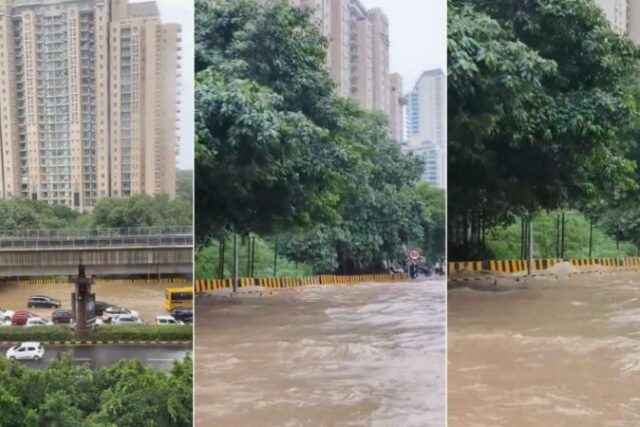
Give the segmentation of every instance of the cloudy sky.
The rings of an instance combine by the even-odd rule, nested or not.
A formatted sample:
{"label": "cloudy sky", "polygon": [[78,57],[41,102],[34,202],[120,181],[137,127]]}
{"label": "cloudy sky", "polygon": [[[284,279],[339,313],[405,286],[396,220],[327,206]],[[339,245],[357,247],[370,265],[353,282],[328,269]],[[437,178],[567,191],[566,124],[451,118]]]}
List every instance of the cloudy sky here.
{"label": "cloudy sky", "polygon": [[[180,89],[181,94],[180,137],[178,164],[179,169],[193,169],[194,146],[193,141],[194,118],[193,111],[194,100],[193,95],[194,79],[193,66],[194,62],[193,55],[194,46],[193,27],[193,1],[177,0],[156,0],[160,9],[162,23],[179,23],[182,27],[182,55]],[[133,0],[135,2],[146,0]]]}
{"label": "cloudy sky", "polygon": [[423,71],[435,68],[446,69],[446,0],[360,0],[365,7],[369,8],[378,7],[383,10],[389,19],[390,31],[390,53],[391,71],[400,73],[404,80],[404,91],[407,92],[414,84]]}

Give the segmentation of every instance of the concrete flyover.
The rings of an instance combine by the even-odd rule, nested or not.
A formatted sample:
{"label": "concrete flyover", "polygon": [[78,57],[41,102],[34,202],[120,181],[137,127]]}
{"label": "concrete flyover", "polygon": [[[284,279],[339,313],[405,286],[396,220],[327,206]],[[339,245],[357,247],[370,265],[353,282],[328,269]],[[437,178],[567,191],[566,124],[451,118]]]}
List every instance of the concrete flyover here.
{"label": "concrete flyover", "polygon": [[191,275],[193,259],[193,233],[191,227],[147,227],[145,228],[131,228],[92,230],[33,230],[14,232],[0,232],[0,278],[60,275],[76,275],[78,270],[78,265],[84,265],[87,276],[156,275],[164,274]]}

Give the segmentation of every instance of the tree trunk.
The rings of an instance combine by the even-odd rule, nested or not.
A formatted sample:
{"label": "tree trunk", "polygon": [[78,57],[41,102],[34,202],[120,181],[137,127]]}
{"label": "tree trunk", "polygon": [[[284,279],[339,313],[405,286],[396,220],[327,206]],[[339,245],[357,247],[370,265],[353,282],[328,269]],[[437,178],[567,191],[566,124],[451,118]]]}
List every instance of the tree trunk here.
{"label": "tree trunk", "polygon": [[218,276],[220,279],[224,278],[225,259],[226,237],[226,236],[220,241],[219,260]]}
{"label": "tree trunk", "polygon": [[528,228],[528,258],[527,267],[528,275],[532,275],[531,274],[533,267],[533,243],[534,245],[533,238],[533,219],[531,218],[527,220]]}
{"label": "tree trunk", "polygon": [[557,214],[556,223],[556,240],[555,257],[558,258],[560,257],[560,214]]}
{"label": "tree trunk", "polygon": [[564,259],[565,257],[565,215],[564,210],[561,215],[561,239],[560,254],[560,258]]}
{"label": "tree trunk", "polygon": [[590,226],[589,245],[589,257],[591,260],[592,256],[592,252],[593,238],[593,220],[594,219],[590,218]]}
{"label": "tree trunk", "polygon": [[239,276],[239,264],[238,237],[236,232],[234,230],[233,245],[233,293],[237,292],[238,288]]}
{"label": "tree trunk", "polygon": [[278,238],[276,238],[275,243],[274,256],[273,273],[273,277],[277,277],[277,267],[278,251],[278,247],[279,243]]}

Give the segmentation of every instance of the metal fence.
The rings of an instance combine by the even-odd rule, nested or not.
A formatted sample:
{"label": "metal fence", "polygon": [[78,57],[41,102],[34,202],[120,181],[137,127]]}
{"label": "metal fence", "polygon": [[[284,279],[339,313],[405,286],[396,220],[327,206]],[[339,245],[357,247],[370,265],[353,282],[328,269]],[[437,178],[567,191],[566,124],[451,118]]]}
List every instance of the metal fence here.
{"label": "metal fence", "polygon": [[76,229],[24,230],[0,230],[0,250],[36,249],[57,249],[135,247],[147,246],[152,247],[181,247],[193,245],[193,228],[189,226],[182,226],[178,227],[148,227],[126,228]]}

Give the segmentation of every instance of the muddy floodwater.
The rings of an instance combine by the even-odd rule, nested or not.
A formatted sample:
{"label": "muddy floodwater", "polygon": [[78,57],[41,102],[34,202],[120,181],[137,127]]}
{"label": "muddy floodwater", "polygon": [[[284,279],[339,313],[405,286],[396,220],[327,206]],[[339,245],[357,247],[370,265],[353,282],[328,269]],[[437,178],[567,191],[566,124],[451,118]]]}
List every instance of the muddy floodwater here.
{"label": "muddy floodwater", "polygon": [[558,280],[531,279],[528,283],[499,286],[501,293],[484,290],[456,289],[448,292],[448,406],[450,427],[488,426],[607,426],[616,427],[640,425],[640,273],[605,273],[601,274],[582,274]]}
{"label": "muddy floodwater", "polygon": [[394,284],[370,284],[286,290],[267,296],[244,296],[233,298],[218,295],[199,298],[196,305],[196,422],[198,426],[290,427],[297,426],[417,426],[445,426],[445,285],[442,280]]}
{"label": "muddy floodwater", "polygon": [[[91,290],[95,293],[96,301],[101,301],[135,310],[146,323],[154,323],[156,315],[166,314],[164,303],[165,291],[167,287],[176,287],[169,283],[129,284],[131,283],[112,282],[114,283],[100,283],[93,286]],[[6,310],[28,310],[46,319],[50,319],[53,309],[36,308],[28,309],[27,304],[28,298],[33,295],[44,295],[61,300],[62,308],[71,309],[71,296],[75,289],[73,284],[61,282],[54,284],[4,285],[0,284],[0,308]]]}

